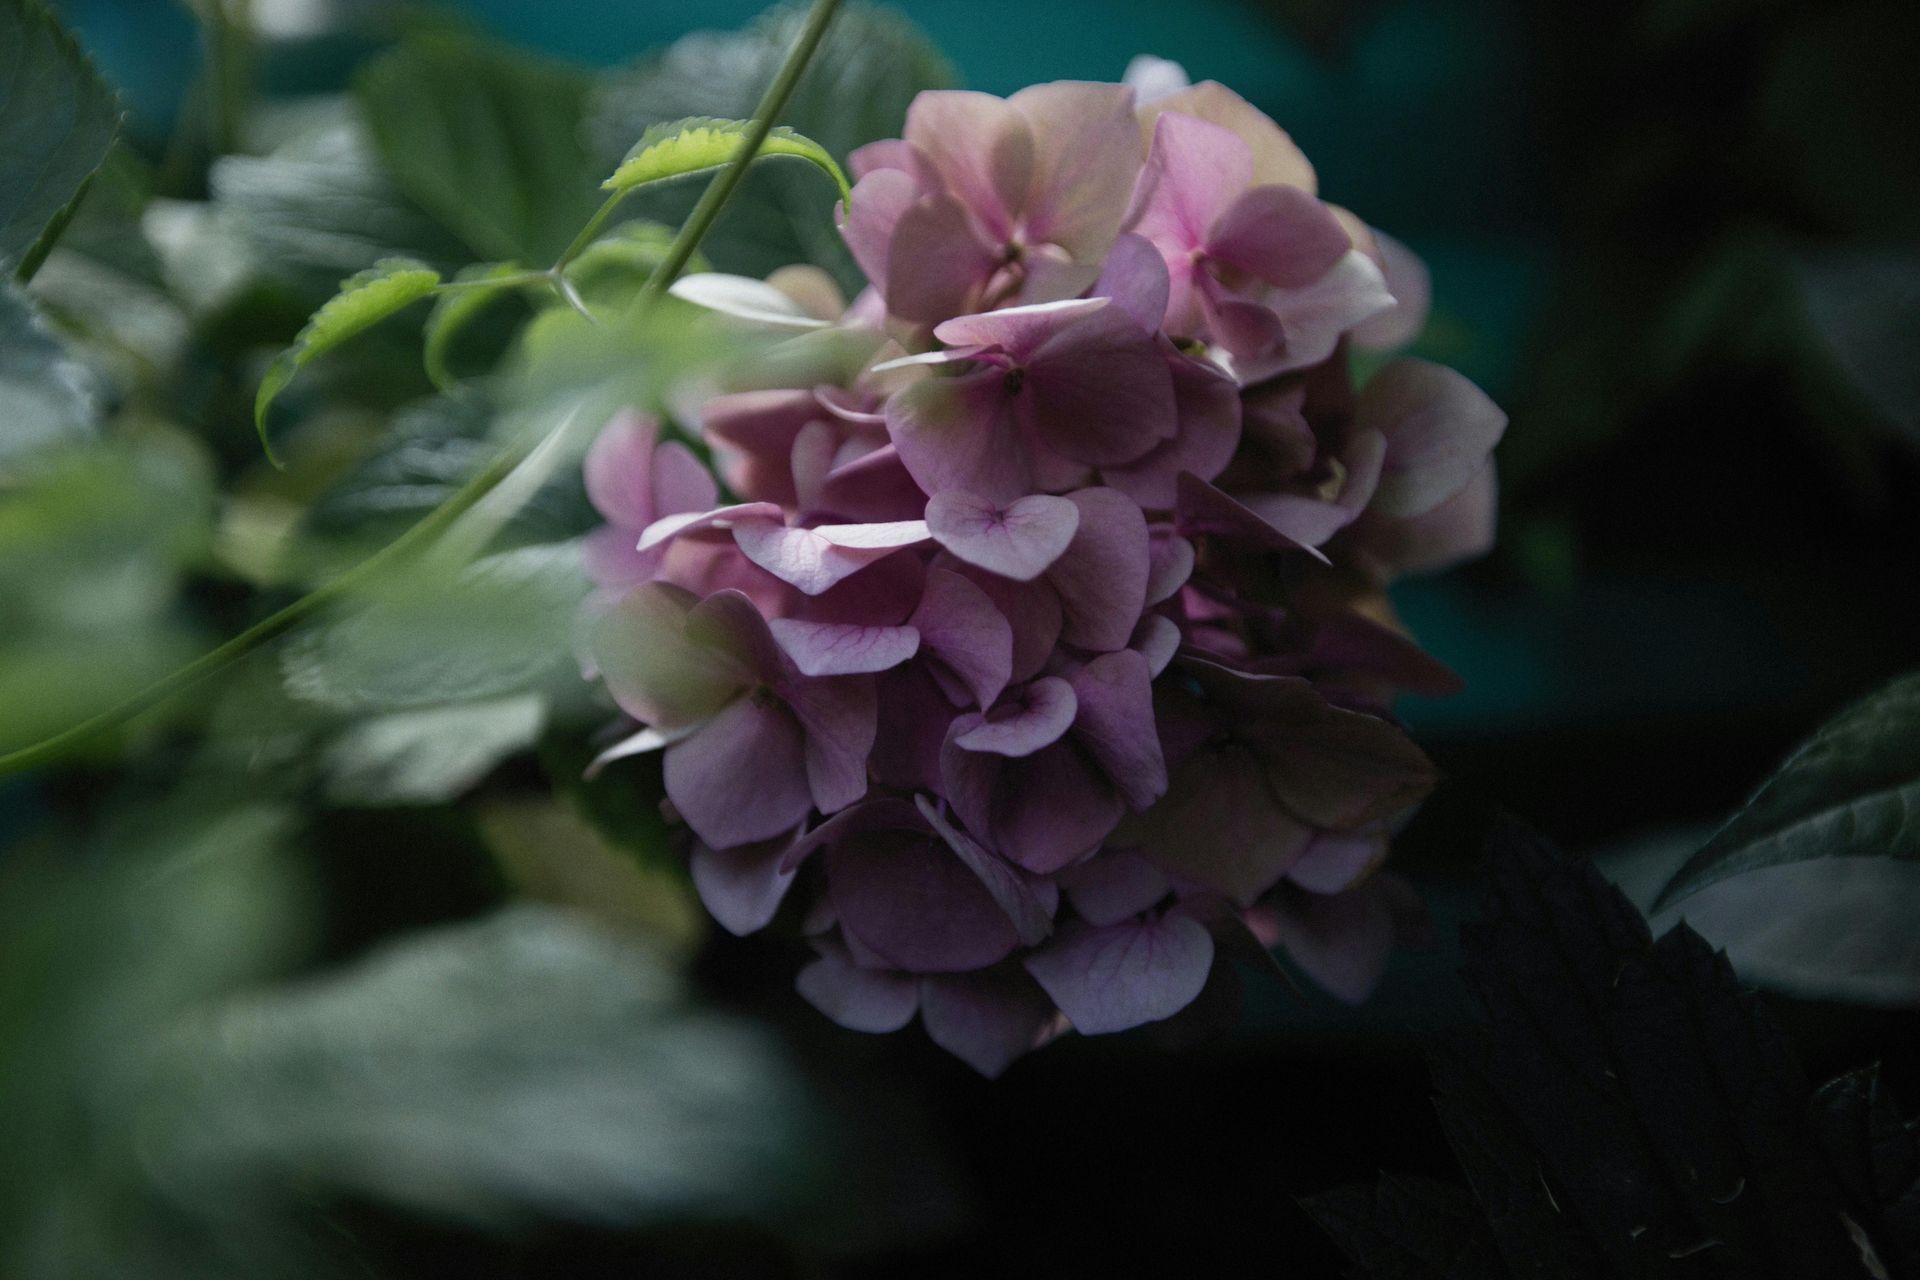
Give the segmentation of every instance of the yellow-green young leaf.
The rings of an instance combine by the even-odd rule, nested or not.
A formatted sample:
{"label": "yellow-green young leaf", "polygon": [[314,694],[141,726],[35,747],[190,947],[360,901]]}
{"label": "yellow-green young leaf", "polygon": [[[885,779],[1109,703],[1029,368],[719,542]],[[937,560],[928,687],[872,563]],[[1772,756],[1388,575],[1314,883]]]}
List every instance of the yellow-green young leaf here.
{"label": "yellow-green young leaf", "polygon": [[[649,128],[610,178],[602,184],[605,189],[623,194],[654,182],[721,169],[735,158],[743,145],[750,121],[691,117]],[[842,199],[850,202],[850,188],[844,173],[824,147],[783,125],[771,129],[755,157],[790,156],[808,160],[830,175],[839,188]]]}
{"label": "yellow-green young leaf", "polygon": [[446,290],[439,295],[425,323],[423,363],[430,378],[441,390],[450,390],[457,380],[448,362],[453,340],[466,325],[503,294],[523,283],[526,269],[514,263],[471,265],[458,272],[454,282],[475,287]]}
{"label": "yellow-green young leaf", "polygon": [[290,346],[275,359],[262,381],[256,398],[255,417],[263,448],[275,466],[281,465],[269,439],[266,426],[268,408],[298,370],[315,358],[376,323],[434,292],[440,282],[439,273],[412,259],[387,259],[343,282],[340,292],[315,313]]}

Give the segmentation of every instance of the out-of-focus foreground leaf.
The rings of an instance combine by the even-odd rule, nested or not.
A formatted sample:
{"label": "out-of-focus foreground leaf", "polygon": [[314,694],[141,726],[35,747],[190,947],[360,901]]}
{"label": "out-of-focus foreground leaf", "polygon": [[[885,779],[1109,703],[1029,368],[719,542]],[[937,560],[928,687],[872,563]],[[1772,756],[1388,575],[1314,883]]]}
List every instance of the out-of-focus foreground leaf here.
{"label": "out-of-focus foreground leaf", "polygon": [[82,51],[37,0],[0,0],[0,275],[32,271],[68,217],[88,181],[107,156],[118,128],[120,108]]}
{"label": "out-of-focus foreground leaf", "polygon": [[26,293],[8,284],[0,284],[0,468],[12,457],[51,442],[86,436],[98,415],[98,389],[89,370],[70,355],[58,337],[52,333]]}

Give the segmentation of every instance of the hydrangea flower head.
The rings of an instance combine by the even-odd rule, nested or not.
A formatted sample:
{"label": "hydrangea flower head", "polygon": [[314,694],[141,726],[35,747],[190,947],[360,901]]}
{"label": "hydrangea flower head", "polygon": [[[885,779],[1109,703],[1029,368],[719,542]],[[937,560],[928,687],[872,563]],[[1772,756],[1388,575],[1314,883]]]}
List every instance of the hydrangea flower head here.
{"label": "hydrangea flower head", "polygon": [[674,442],[644,419],[617,419],[588,458],[589,490],[609,524],[595,536],[598,592],[582,620],[584,662],[627,722],[599,763],[663,750],[666,806],[682,824],[695,884],[717,922],[739,934],[783,921],[811,946],[798,991],[844,1027],[885,1033],[919,1019],[934,1041],[989,1075],[1067,1029],[1102,1035],[1175,1016],[1222,976],[1221,957],[1283,955],[1337,998],[1364,999],[1397,944],[1421,933],[1417,900],[1383,865],[1394,830],[1433,784],[1433,768],[1390,716],[1397,692],[1444,693],[1457,682],[1396,624],[1384,590],[1395,574],[1437,569],[1483,551],[1492,539],[1499,410],[1457,373],[1419,360],[1392,360],[1356,386],[1347,350],[1405,342],[1425,315],[1426,277],[1407,250],[1317,197],[1312,168],[1279,128],[1239,97],[1150,64],[1143,86],[1055,83],[1011,96],[929,92],[914,103],[903,138],[861,149],[842,232],[873,286],[836,318],[817,288],[801,306],[791,281],[693,277],[675,291],[763,326],[844,329],[871,355],[859,369],[711,395]]}

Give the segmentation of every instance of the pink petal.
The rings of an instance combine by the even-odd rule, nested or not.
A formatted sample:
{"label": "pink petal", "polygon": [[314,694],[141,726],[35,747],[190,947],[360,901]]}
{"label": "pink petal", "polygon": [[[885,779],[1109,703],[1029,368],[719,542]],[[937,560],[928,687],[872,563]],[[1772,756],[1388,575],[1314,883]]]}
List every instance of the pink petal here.
{"label": "pink petal", "polygon": [[1210,483],[1190,474],[1183,474],[1178,481],[1178,527],[1183,534],[1218,536],[1246,542],[1275,551],[1302,550],[1325,562],[1326,557],[1261,517],[1247,506]]}
{"label": "pink petal", "polygon": [[1067,495],[1080,511],[1080,522],[1067,550],[1048,572],[1048,581],[1060,595],[1063,614],[1062,639],[1079,647],[1094,650],[1124,649],[1145,606],[1149,565],[1149,538],[1144,515],[1134,502],[1114,489],[1094,488]]}
{"label": "pink petal", "polygon": [[1024,965],[1081,1034],[1107,1034],[1167,1018],[1190,1004],[1199,995],[1213,964],[1214,942],[1205,927],[1185,915],[1170,915],[1158,921],[1073,929],[1024,959]]}
{"label": "pink petal", "polygon": [[1178,477],[1186,471],[1208,480],[1218,477],[1233,457],[1241,439],[1242,402],[1236,382],[1211,361],[1185,356],[1163,334],[1158,341],[1173,381],[1178,434],[1132,462],[1103,468],[1103,480],[1149,510],[1169,510],[1176,502]]}
{"label": "pink petal", "polygon": [[1024,384],[1012,398],[1018,419],[1060,456],[1094,466],[1130,463],[1177,434],[1179,422],[1173,379],[1155,338],[1142,330],[1118,307],[1107,307],[1055,329],[1025,359]]}
{"label": "pink petal", "polygon": [[955,723],[949,741],[966,750],[1016,758],[1028,756],[1059,739],[1073,723],[1078,707],[1073,685],[1057,677],[1041,677],[1015,693],[1015,697],[984,714],[965,717]]}
{"label": "pink petal", "polygon": [[882,671],[909,660],[919,648],[920,634],[912,626],[873,626],[774,619],[768,623],[775,640],[800,671],[807,676],[847,675]]}
{"label": "pink petal", "polygon": [[1252,158],[1252,182],[1263,185],[1279,183],[1301,187],[1309,192],[1316,191],[1316,178],[1312,167],[1297,145],[1268,117],[1236,93],[1214,81],[1206,81],[1177,90],[1142,107],[1141,118],[1151,126],[1162,113],[1173,112],[1202,119],[1230,130],[1248,144]]}
{"label": "pink petal", "polygon": [[825,525],[812,528],[794,528],[765,517],[734,521],[734,538],[747,558],[804,593],[817,596],[855,572],[905,546],[924,541],[929,537],[924,521],[905,521],[859,525]]}
{"label": "pink petal", "polygon": [[1133,94],[1125,85],[1056,82],[1031,86],[1013,95],[1008,102],[1026,116],[1034,141],[1033,174],[1025,205],[1027,235],[1032,241],[1057,243],[1079,258],[1096,259],[1113,243],[1140,165],[1139,131],[1133,115]]}
{"label": "pink petal", "polygon": [[1367,564],[1378,577],[1386,580],[1404,573],[1434,573],[1481,555],[1493,547],[1497,520],[1497,477],[1492,459],[1459,492],[1421,515],[1399,520],[1370,512],[1354,525],[1342,545]]}
{"label": "pink petal", "polygon": [[1046,495],[1030,495],[1003,506],[958,490],[946,490],[926,503],[926,523],[935,541],[965,562],[1020,582],[1036,578],[1064,552],[1078,525],[1079,509],[1068,499]]}
{"label": "pink petal", "polygon": [[663,515],[712,509],[718,501],[718,490],[713,474],[688,446],[678,441],[669,441],[657,447],[653,456],[653,505],[656,512]]}
{"label": "pink petal", "polygon": [[1094,857],[1061,873],[1059,878],[1074,910],[1089,924],[1103,926],[1118,924],[1139,915],[1165,898],[1172,888],[1164,873],[1142,858],[1126,851],[1104,851]]}
{"label": "pink petal", "polygon": [[1016,364],[1029,359],[1038,348],[1062,330],[1109,307],[1108,298],[1074,298],[1010,307],[951,318],[936,326],[933,336],[950,348],[1000,348]]}
{"label": "pink petal", "polygon": [[1063,622],[1062,607],[1058,593],[1046,583],[1021,583],[951,560],[944,566],[957,572],[983,592],[1009,623],[1012,634],[1012,667],[1008,678],[1015,682],[1025,681],[1038,674],[1051,656],[1061,633]]}
{"label": "pink petal", "polygon": [[765,927],[774,917],[794,879],[795,871],[783,868],[782,859],[789,842],[782,838],[719,853],[703,844],[696,844],[691,859],[691,877],[701,900],[714,919],[734,936],[744,936]]}
{"label": "pink petal", "polygon": [[1210,230],[1236,197],[1253,184],[1253,158],[1248,144],[1229,129],[1189,115],[1167,112],[1157,119],[1145,163],[1137,181],[1122,228],[1150,239],[1170,263],[1205,245]]}
{"label": "pink petal", "polygon": [[626,409],[609,421],[588,451],[584,464],[584,478],[588,496],[601,515],[616,525],[638,529],[650,524],[657,514],[653,499],[654,452],[659,432],[658,419]]}
{"label": "pink petal", "polygon": [[853,189],[851,206],[842,209],[841,235],[856,262],[873,286],[883,294],[887,291],[889,257],[897,227],[907,212],[921,198],[922,190],[910,174],[895,169],[879,168],[859,176]]}
{"label": "pink petal", "polygon": [[1097,657],[1073,674],[1071,683],[1079,708],[1072,728],[1076,740],[1088,750],[1136,811],[1146,809],[1167,790],[1167,772],[1156,731],[1150,670],[1146,658],[1129,648]]}
{"label": "pink petal", "polygon": [[909,107],[903,137],[924,153],[949,190],[1002,239],[1011,235],[1032,183],[1035,165],[1035,146],[1028,120],[1017,107],[1002,99],[974,91],[944,90],[919,93]]}
{"label": "pink petal", "polygon": [[1104,262],[1101,274],[1093,287],[1093,296],[1110,298],[1115,306],[1124,311],[1147,332],[1157,332],[1166,318],[1170,286],[1166,262],[1151,242],[1136,234],[1127,234],[1116,239]]}
{"label": "pink petal", "polygon": [[901,974],[862,968],[837,951],[829,951],[802,969],[796,979],[796,990],[831,1020],[849,1030],[876,1034],[897,1031],[912,1020],[918,1004],[918,985],[914,978]]}
{"label": "pink petal", "polygon": [[1318,281],[1303,287],[1271,290],[1263,301],[1282,320],[1286,335],[1284,358],[1275,364],[1254,369],[1235,369],[1245,382],[1320,364],[1332,354],[1341,336],[1394,305],[1378,267],[1362,253],[1350,250]]}
{"label": "pink petal", "polygon": [[990,707],[1006,686],[1011,671],[1013,639],[1012,627],[986,594],[966,578],[944,568],[928,570],[924,594],[909,623],[919,630],[924,650],[961,681],[979,707]]}
{"label": "pink petal", "polygon": [[994,971],[956,976],[928,977],[921,981],[920,998],[922,1018],[931,1040],[988,1078],[997,1078],[1014,1060],[1045,1043],[1052,1035],[1057,1017],[1054,1006],[1024,972],[1008,975]]}
{"label": "pink petal", "polygon": [[1373,235],[1381,254],[1381,264],[1387,289],[1395,299],[1395,305],[1356,327],[1352,334],[1355,345],[1368,350],[1392,350],[1413,342],[1425,327],[1431,304],[1431,278],[1425,263],[1400,241],[1374,228]]}
{"label": "pink petal", "polygon": [[1362,391],[1356,409],[1356,429],[1377,429],[1387,440],[1385,467],[1372,506],[1383,515],[1403,517],[1420,516],[1461,491],[1479,474],[1506,427],[1506,415],[1471,382],[1453,370],[1422,360],[1402,357],[1378,371]]}
{"label": "pink petal", "polygon": [[1309,285],[1323,277],[1352,247],[1347,233],[1330,209],[1306,191],[1294,186],[1273,185],[1252,188],[1237,197],[1210,229],[1205,248],[1210,257],[1240,269],[1272,285],[1291,289]]}
{"label": "pink petal", "polygon": [[920,324],[933,324],[973,309],[981,290],[999,264],[998,249],[985,237],[978,221],[959,200],[951,195],[930,195],[917,200],[900,214],[887,249],[885,296],[891,313]]}
{"label": "pink petal", "polygon": [[812,807],[803,760],[804,746],[800,727],[784,707],[744,696],[725,708],[694,733],[668,747],[664,759],[665,790],[678,811],[704,843],[721,850],[776,837],[797,827]]}
{"label": "pink petal", "polygon": [[685,535],[711,530],[728,530],[743,522],[749,523],[777,521],[781,518],[780,508],[772,502],[755,502],[718,507],[708,511],[679,513],[657,519],[643,530],[637,549],[645,553]]}
{"label": "pink petal", "polygon": [[1322,831],[1317,834],[1307,848],[1288,870],[1288,879],[1311,893],[1326,895],[1340,893],[1352,887],[1383,861],[1387,852],[1387,836],[1383,831],[1345,832]]}
{"label": "pink petal", "polygon": [[1054,743],[1015,764],[1000,756],[960,748],[951,729],[940,760],[947,796],[970,830],[980,834],[997,853],[1038,874],[1050,874],[1078,861],[1098,848],[1124,815],[1126,806],[1088,756],[1070,740]]}

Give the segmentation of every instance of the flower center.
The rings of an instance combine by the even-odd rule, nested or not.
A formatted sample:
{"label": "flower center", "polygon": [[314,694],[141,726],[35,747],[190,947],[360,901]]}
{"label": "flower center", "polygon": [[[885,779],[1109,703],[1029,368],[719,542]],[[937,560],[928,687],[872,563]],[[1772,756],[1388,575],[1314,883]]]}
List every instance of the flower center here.
{"label": "flower center", "polygon": [[1009,396],[1017,395],[1023,389],[1027,373],[1023,367],[1017,365],[1008,369],[1005,375],[1003,384],[1005,393]]}

